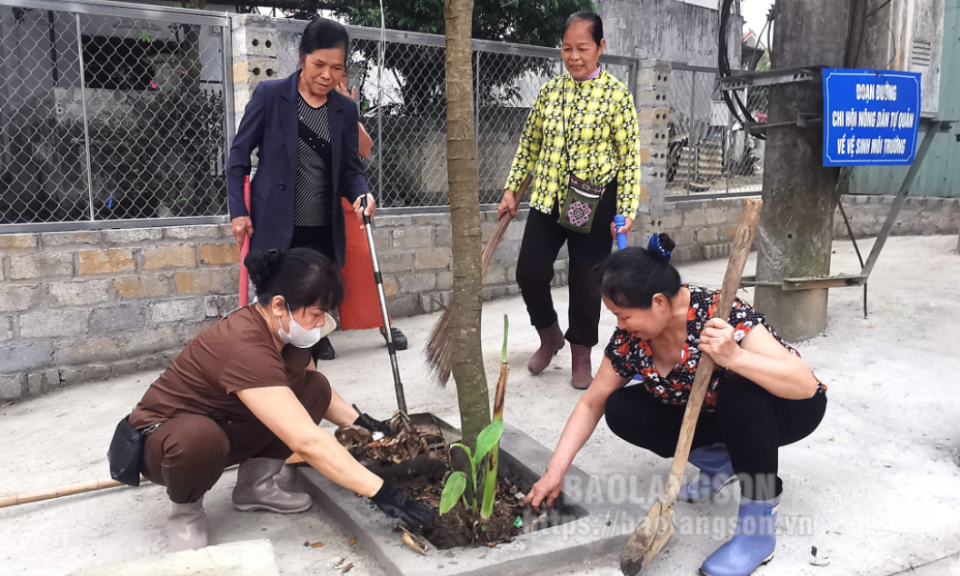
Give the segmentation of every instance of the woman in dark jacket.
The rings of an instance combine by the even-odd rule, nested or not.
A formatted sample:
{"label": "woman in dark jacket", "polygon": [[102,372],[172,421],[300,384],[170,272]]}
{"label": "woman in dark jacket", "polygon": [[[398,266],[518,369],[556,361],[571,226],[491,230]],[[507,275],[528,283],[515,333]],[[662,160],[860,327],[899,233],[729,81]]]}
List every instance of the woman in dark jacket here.
{"label": "woman in dark jacket", "polygon": [[[350,40],[346,29],[337,22],[319,18],[310,23],[303,32],[299,52],[300,70],[285,79],[259,83],[246,108],[233,143],[227,169],[229,204],[232,230],[238,243],[249,233],[251,251],[305,247],[315,249],[343,268],[345,261],[346,239],[342,197],[350,201],[358,219],[362,219],[361,196],[368,196],[366,214],[373,218],[376,205],[367,185],[358,151],[359,116],[355,102],[335,89],[344,77]],[[256,148],[259,162],[251,183],[251,208],[248,213],[243,201],[243,180],[251,171],[251,155]],[[335,351],[325,337],[314,350],[315,358],[332,359]],[[394,341],[403,340],[402,334],[394,333]]]}

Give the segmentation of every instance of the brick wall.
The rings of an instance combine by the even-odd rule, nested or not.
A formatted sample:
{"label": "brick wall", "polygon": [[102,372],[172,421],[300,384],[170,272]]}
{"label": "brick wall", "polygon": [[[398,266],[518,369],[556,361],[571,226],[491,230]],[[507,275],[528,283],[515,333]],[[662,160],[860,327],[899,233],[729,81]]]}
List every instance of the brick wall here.
{"label": "brick wall", "polygon": [[[227,226],[214,225],[83,232],[0,235],[0,401],[37,395],[60,386],[163,367],[198,331],[237,306],[238,250]],[[449,214],[379,215],[374,232],[391,313],[396,318],[437,311],[447,305],[452,284]],[[645,235],[651,230],[666,231],[676,240],[675,262],[727,257],[743,199],[665,202],[657,215],[639,214],[630,245],[645,245]],[[892,234],[956,234],[960,229],[960,199],[908,198]],[[520,293],[515,283],[516,263],[527,215],[521,211],[516,222],[510,226],[484,279],[484,297],[488,299]],[[857,237],[877,235],[888,213],[893,197],[846,196],[843,201]],[[555,266],[554,286],[567,284],[566,250],[562,250]],[[496,227],[495,211],[483,211],[484,243]],[[847,238],[840,215],[835,216],[835,238]]]}
{"label": "brick wall", "polygon": [[[162,367],[199,331],[237,306],[239,251],[227,226],[211,225],[82,232],[0,235],[0,401],[38,395],[58,387]],[[452,285],[450,215],[444,213],[377,217],[375,235],[392,316],[401,317],[439,310],[448,304]],[[517,223],[510,227],[484,281],[485,299],[519,293],[513,277],[526,215],[521,212]],[[483,232],[485,242],[496,227],[495,212],[484,212]],[[556,267],[555,285],[566,284],[565,251]]]}
{"label": "brick wall", "polygon": [[0,235],[0,400],[36,395],[60,386],[163,367],[197,332],[237,305],[239,251],[227,227],[211,225],[182,227],[8,235]]}
{"label": "brick wall", "polygon": [[[665,202],[655,216],[639,216],[631,245],[645,245],[644,235],[655,230],[669,233],[677,245],[674,254],[674,262],[685,262],[729,256],[730,242],[735,232],[743,202],[742,198]],[[960,198],[907,197],[891,233],[893,235],[919,235],[956,234],[960,229]],[[841,199],[856,238],[872,237],[878,235],[890,211],[894,196],[848,195]],[[838,209],[834,219],[834,238],[842,240],[850,237]]]}
{"label": "brick wall", "polygon": [[[401,317],[441,310],[448,305],[452,284],[451,229],[449,213],[438,214],[379,216],[376,220],[374,234],[387,297],[392,317]],[[485,299],[520,294],[515,279],[516,263],[526,219],[526,211],[519,211],[517,219],[508,229],[484,277],[483,295]],[[490,210],[481,212],[484,245],[497,227],[496,212]],[[566,285],[566,249],[564,248],[555,267],[554,285]]]}

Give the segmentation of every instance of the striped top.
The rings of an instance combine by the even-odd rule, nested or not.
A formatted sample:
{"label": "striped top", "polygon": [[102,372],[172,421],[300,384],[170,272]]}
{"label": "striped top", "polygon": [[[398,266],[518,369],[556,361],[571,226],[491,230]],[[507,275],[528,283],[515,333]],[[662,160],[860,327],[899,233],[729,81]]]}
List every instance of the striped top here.
{"label": "striped top", "polygon": [[332,224],[332,177],[331,173],[332,155],[331,138],[326,104],[316,108],[312,107],[300,96],[298,105],[299,113],[298,136],[299,142],[298,167],[295,196],[294,225],[299,226],[326,226]]}
{"label": "striped top", "polygon": [[618,183],[617,214],[633,218],[641,200],[640,153],[637,114],[631,93],[621,81],[603,69],[597,78],[577,83],[568,72],[550,80],[541,89],[529,113],[505,189],[516,191],[531,170],[534,175],[527,198],[532,208],[550,214],[555,203],[563,203],[567,193],[568,175],[572,174],[596,186],[604,187],[617,177]]}

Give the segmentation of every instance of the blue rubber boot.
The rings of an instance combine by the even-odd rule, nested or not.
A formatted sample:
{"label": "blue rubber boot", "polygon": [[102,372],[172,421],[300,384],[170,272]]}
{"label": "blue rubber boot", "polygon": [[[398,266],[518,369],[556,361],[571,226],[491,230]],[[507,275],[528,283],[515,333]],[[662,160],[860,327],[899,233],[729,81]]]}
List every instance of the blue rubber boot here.
{"label": "blue rubber boot", "polygon": [[716,550],[702,565],[700,571],[705,576],[749,576],[760,566],[772,560],[776,542],[775,524],[780,497],[766,501],[754,501],[741,497],[737,527],[733,538]]}
{"label": "blue rubber boot", "polygon": [[678,497],[682,501],[694,503],[704,502],[710,499],[722,488],[736,479],[727,449],[724,444],[715,444],[690,451],[688,462],[701,470],[696,480],[682,485]]}

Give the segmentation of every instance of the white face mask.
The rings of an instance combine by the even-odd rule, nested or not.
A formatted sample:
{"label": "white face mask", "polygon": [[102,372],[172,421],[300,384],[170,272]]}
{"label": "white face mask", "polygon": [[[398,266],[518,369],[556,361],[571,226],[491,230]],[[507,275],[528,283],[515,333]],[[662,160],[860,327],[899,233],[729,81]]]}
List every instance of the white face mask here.
{"label": "white face mask", "polygon": [[[278,333],[282,341],[286,344],[291,344],[299,348],[310,348],[319,342],[323,335],[321,325],[309,330],[305,329],[296,322],[288,305],[286,306],[290,315],[290,328],[289,332],[284,331],[281,321]],[[329,316],[325,314],[327,320],[333,320]]]}

